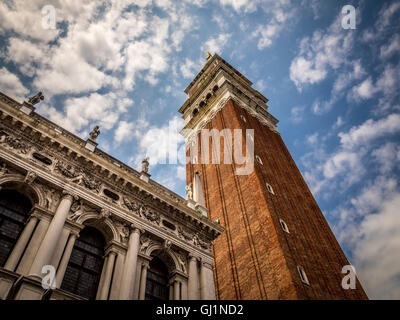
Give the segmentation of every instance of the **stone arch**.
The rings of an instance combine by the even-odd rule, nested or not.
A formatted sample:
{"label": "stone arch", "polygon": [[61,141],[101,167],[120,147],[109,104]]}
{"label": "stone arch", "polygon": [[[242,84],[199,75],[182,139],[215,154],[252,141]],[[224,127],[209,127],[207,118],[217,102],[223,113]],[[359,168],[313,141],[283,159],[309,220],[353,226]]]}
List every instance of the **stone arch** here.
{"label": "stone arch", "polygon": [[15,174],[10,174],[4,176],[0,178],[0,187],[3,189],[8,189],[17,191],[29,198],[33,207],[35,204],[42,207],[46,207],[46,198],[43,191],[35,184],[29,184],[24,182],[25,177],[21,175]]}
{"label": "stone arch", "polygon": [[107,242],[114,240],[114,241],[121,242],[120,235],[117,229],[113,223],[110,219],[104,219],[100,217],[99,213],[95,212],[88,212],[79,217],[76,222],[86,226],[90,226],[95,228],[101,232],[105,238]]}
{"label": "stone arch", "polygon": [[146,255],[152,257],[156,256],[165,264],[167,268],[169,273],[171,273],[176,270],[180,271],[185,272],[181,267],[177,258],[174,252],[170,249],[166,249],[162,244],[158,243],[154,243],[150,244],[146,251]]}

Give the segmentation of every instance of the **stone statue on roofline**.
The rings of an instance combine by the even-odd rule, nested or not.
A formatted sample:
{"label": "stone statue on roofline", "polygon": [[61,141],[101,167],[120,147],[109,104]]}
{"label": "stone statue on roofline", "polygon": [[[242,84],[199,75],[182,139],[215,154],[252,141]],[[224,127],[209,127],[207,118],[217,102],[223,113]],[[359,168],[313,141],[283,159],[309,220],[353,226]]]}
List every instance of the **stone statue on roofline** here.
{"label": "stone statue on roofline", "polygon": [[38,103],[42,100],[44,100],[44,94],[43,96],[42,92],[38,92],[37,94],[33,96],[28,99],[28,103],[29,103],[33,105],[34,105]]}
{"label": "stone statue on roofline", "polygon": [[100,131],[99,126],[96,125],[89,134],[89,139],[95,142],[100,133]]}

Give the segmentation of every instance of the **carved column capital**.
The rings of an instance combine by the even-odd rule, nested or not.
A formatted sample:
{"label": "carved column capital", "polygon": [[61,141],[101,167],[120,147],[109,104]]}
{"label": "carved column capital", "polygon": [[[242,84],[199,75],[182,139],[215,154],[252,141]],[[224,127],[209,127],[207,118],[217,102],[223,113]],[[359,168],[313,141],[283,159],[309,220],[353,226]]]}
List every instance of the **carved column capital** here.
{"label": "carved column capital", "polygon": [[138,233],[139,235],[139,236],[145,233],[145,230],[141,228],[134,224],[131,224],[130,227],[130,231],[131,235],[133,233]]}
{"label": "carved column capital", "polygon": [[67,190],[63,190],[62,193],[62,198],[65,199],[70,198],[71,201],[75,200],[75,201],[79,200],[79,197],[71,192]]}

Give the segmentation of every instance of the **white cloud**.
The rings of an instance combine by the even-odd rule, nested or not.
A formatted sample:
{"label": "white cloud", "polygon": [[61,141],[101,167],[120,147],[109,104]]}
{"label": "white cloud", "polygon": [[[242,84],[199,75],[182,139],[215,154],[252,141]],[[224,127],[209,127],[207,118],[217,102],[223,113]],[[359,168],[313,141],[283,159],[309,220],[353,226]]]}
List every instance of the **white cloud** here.
{"label": "white cloud", "polygon": [[208,51],[212,54],[216,53],[220,54],[228,42],[228,41],[231,37],[231,35],[226,33],[221,33],[215,38],[211,38],[204,43],[201,47],[202,52],[203,51]]}
{"label": "white cloud", "polygon": [[301,40],[299,53],[291,63],[290,70],[290,78],[296,85],[300,91],[304,85],[318,83],[326,78],[330,70],[338,70],[342,65],[353,64],[348,58],[354,43],[354,33],[350,32],[343,32],[340,22],[341,16],[340,14],[326,31],[315,31],[312,37],[306,37]]}
{"label": "white cloud", "polygon": [[93,93],[89,95],[77,98],[68,98],[65,103],[64,112],[58,111],[53,107],[41,103],[38,107],[38,112],[47,116],[53,121],[65,128],[73,132],[79,132],[83,127],[90,125],[99,124],[102,129],[108,130],[112,128],[118,120],[120,115],[126,111],[128,106],[134,103],[129,99],[123,96],[112,93],[101,95],[97,93]]}
{"label": "white cloud", "polygon": [[333,129],[336,129],[340,127],[344,124],[344,122],[341,116],[338,116],[336,121],[334,125],[333,124]]}
{"label": "white cloud", "polygon": [[306,137],[306,142],[310,145],[316,145],[318,141],[318,139],[319,133],[317,132],[313,134]]}
{"label": "white cloud", "polygon": [[44,6],[50,4],[44,0],[32,1],[16,0],[11,3],[10,1],[4,1],[0,2],[0,34],[4,33],[10,30],[24,37],[46,42],[52,41],[58,37],[60,30],[56,29],[51,29],[45,30],[42,26],[42,15],[41,10]]}
{"label": "white cloud", "polygon": [[[305,167],[305,177],[311,188],[314,193],[319,193],[323,190],[339,190],[344,193],[348,188],[361,180],[367,171],[366,163],[374,159],[373,155],[373,147],[376,140],[383,137],[387,137],[400,132],[400,114],[391,114],[384,118],[377,120],[369,119],[360,125],[353,127],[346,132],[339,132],[340,145],[336,150],[330,153],[326,153],[323,147],[318,144],[318,140],[310,135],[308,143],[315,149],[302,157],[302,163]],[[376,165],[379,172],[386,172],[381,161],[374,160]],[[397,156],[396,152],[392,157]],[[329,192],[324,193],[329,195]]]}
{"label": "white cloud", "polygon": [[291,118],[290,118],[292,122],[296,123],[300,123],[303,119],[304,112],[305,108],[304,107],[296,106],[298,107],[293,107],[291,110]]}
{"label": "white cloud", "polygon": [[10,72],[4,67],[3,66],[0,70],[0,87],[1,91],[14,98],[21,102],[25,100],[26,96],[29,92],[29,91],[22,83],[16,75]]}
{"label": "white cloud", "polygon": [[193,79],[196,74],[200,69],[201,67],[201,63],[200,61],[196,62],[193,61],[187,58],[186,58],[184,63],[180,65],[180,70],[184,78],[186,78]]}
{"label": "white cloud", "polygon": [[400,114],[392,114],[382,119],[378,120],[374,120],[370,119],[366,121],[361,125],[351,128],[349,132],[345,133],[342,132],[338,134],[342,148],[347,149],[353,149],[358,146],[366,144],[372,140],[390,134],[396,133],[400,131]]}
{"label": "white cloud", "polygon": [[114,137],[116,142],[118,143],[123,141],[127,141],[131,140],[134,136],[133,135],[134,123],[125,121],[120,121],[116,130],[115,131],[115,135]]}
{"label": "white cloud", "polygon": [[382,174],[386,174],[391,172],[399,163],[398,158],[400,154],[400,146],[396,145],[396,144],[391,142],[387,142],[387,143],[372,151],[371,155],[375,158],[375,162],[379,164],[379,170]]}
{"label": "white cloud", "polygon": [[186,167],[184,166],[178,166],[177,169],[177,178],[181,180],[186,181]]}
{"label": "white cloud", "polygon": [[244,10],[245,11],[253,11],[256,7],[256,1],[244,0],[219,0],[221,5],[224,6],[231,6],[234,10],[238,12],[241,11],[242,7]]}
{"label": "white cloud", "polygon": [[375,88],[372,81],[371,77],[369,77],[362,82],[362,83],[355,87],[354,88],[354,93],[359,97],[363,99],[368,99],[374,96],[374,94],[377,90]]}
{"label": "white cloud", "polygon": [[385,201],[380,203],[380,210],[367,216],[359,226],[359,230],[355,238],[354,259],[360,279],[370,298],[375,299],[400,299],[400,257],[398,253],[400,252],[400,221],[399,217],[400,199],[400,193],[397,193]]}
{"label": "white cloud", "polygon": [[295,11],[290,5],[290,1],[267,1],[265,2],[261,2],[263,9],[266,14],[270,16],[268,23],[264,25],[259,25],[252,34],[252,37],[259,37],[257,46],[260,51],[272,45],[274,39],[278,37],[278,36],[287,25],[290,18],[294,17]]}
{"label": "white cloud", "polygon": [[46,59],[46,55],[48,54],[49,46],[44,44],[38,44],[25,40],[18,38],[13,37],[9,39],[9,44],[7,48],[7,54],[6,61],[13,61],[22,73],[28,76],[32,77],[35,73],[37,67]]}
{"label": "white cloud", "polygon": [[397,34],[390,39],[390,43],[385,45],[381,46],[380,51],[380,58],[383,59],[387,59],[389,58],[396,53],[399,53],[400,51],[400,36]]}

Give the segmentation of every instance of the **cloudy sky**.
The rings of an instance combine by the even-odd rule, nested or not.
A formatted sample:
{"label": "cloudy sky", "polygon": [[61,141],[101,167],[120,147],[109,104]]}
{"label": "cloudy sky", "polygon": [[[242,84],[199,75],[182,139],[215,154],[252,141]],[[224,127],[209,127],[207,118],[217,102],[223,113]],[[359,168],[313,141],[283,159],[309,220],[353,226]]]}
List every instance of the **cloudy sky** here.
{"label": "cloudy sky", "polygon": [[[152,178],[184,196],[185,168],[180,164],[158,164],[171,141],[166,140],[169,123],[181,128],[182,122],[177,111],[186,98],[183,91],[205,62],[205,52],[218,53],[252,81],[257,89],[270,99],[270,112],[280,120],[279,130],[340,242],[371,298],[400,298],[400,194],[399,177],[400,147],[399,143],[400,123],[399,79],[400,75],[400,1],[230,0],[128,0],[110,1],[68,0],[41,1],[6,0],[0,2],[0,90],[20,101],[40,90],[45,94],[45,101],[38,105],[38,112],[85,139],[93,125],[100,124],[99,147],[137,169],[144,155],[150,156]],[[356,30],[346,30],[341,27],[342,7],[348,4],[356,6]],[[42,28],[48,24],[48,4],[55,6],[56,29]],[[182,138],[174,142],[183,144]]]}

